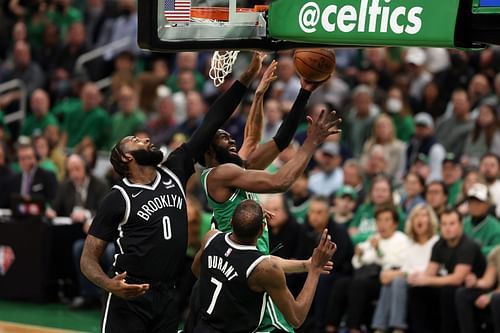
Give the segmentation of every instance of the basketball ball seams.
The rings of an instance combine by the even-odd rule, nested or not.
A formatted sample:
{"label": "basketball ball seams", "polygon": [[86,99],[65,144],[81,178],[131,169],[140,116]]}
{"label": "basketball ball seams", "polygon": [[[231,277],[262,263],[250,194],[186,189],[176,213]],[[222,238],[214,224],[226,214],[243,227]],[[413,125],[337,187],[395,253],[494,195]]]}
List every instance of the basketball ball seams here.
{"label": "basketball ball seams", "polygon": [[[300,58],[298,58],[297,61],[301,62],[301,64],[313,70],[326,74],[330,74],[331,73],[331,69],[330,71],[326,70],[324,70],[321,68],[312,67],[312,66],[307,63],[304,59]],[[296,69],[300,72],[300,65],[299,67],[298,65]],[[315,61],[314,59],[313,61]]]}
{"label": "basketball ball seams", "polygon": [[303,78],[312,82],[317,82],[325,80],[335,69],[336,61],[334,52],[326,49],[304,49],[300,50],[296,50],[293,57],[296,71]]}

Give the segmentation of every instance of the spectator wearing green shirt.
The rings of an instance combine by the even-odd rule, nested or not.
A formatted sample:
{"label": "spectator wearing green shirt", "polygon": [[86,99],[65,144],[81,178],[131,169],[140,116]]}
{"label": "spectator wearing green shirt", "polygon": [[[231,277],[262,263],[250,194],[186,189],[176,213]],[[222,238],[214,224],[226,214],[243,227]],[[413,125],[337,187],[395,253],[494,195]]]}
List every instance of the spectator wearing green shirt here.
{"label": "spectator wearing green shirt", "polygon": [[457,157],[452,153],[447,153],[442,163],[442,172],[443,180],[448,189],[448,199],[447,204],[450,206],[456,206],[463,182],[462,178],[463,172],[462,168]]}
{"label": "spectator wearing green shirt", "polygon": [[465,217],[464,222],[464,230],[465,234],[472,238],[480,244],[483,253],[486,257],[496,245],[500,245],[500,221],[495,218],[490,212],[492,207],[488,188],[485,184],[475,183],[469,190],[467,194],[468,196],[469,216]]}
{"label": "spectator wearing green shirt", "polygon": [[[386,205],[394,205],[391,184],[389,179],[383,175],[379,175],[374,178],[371,184],[369,195],[369,199],[367,203],[361,205],[356,211],[349,228],[349,233],[353,242],[355,245],[365,241],[376,232],[375,212],[379,206]],[[400,223],[399,230],[404,230],[404,222],[407,218],[399,206],[397,209]]]}
{"label": "spectator wearing green shirt", "polygon": [[62,141],[65,147],[73,148],[79,144],[83,139],[87,137],[91,139],[99,150],[105,146],[109,140],[110,126],[110,118],[106,111],[99,106],[102,100],[102,97],[97,87],[94,83],[86,83],[81,90],[79,103],[72,104],[70,109],[66,111],[63,124],[63,132]]}
{"label": "spectator wearing green shirt", "polygon": [[142,110],[138,109],[136,92],[132,86],[124,85],[119,89],[118,102],[118,112],[113,115],[111,120],[112,124],[110,147],[112,146],[122,138],[133,134],[145,126],[146,118]]}
{"label": "spectator wearing green shirt", "polygon": [[404,99],[402,91],[399,87],[394,86],[389,89],[387,94],[387,98],[385,104],[385,109],[393,122],[396,132],[396,137],[400,140],[407,143],[413,135],[415,131],[415,126],[414,122],[413,117],[410,110],[408,101]]}
{"label": "spectator wearing green shirt", "polygon": [[51,22],[57,26],[61,35],[61,39],[64,40],[66,39],[66,35],[71,25],[76,22],[83,22],[83,16],[80,10],[72,6],[72,0],[55,0],[53,9],[47,13],[48,18]]}
{"label": "spectator wearing green shirt", "polygon": [[49,113],[50,102],[49,95],[42,89],[36,89],[32,94],[30,100],[30,104],[32,113],[24,119],[21,131],[21,135],[30,137],[36,135],[43,134],[47,126],[50,125],[58,126],[58,122],[56,118],[53,114]]}

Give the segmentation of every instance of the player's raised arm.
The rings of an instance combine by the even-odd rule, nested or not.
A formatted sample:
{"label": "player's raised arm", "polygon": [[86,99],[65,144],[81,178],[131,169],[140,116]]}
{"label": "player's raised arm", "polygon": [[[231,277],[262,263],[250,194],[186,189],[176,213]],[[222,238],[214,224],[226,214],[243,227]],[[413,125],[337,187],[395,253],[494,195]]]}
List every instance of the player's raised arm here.
{"label": "player's raised arm", "polygon": [[321,82],[309,82],[301,78],[301,88],[297,97],[290,111],[280,126],[277,133],[273,138],[273,139],[257,147],[254,152],[249,155],[246,162],[246,168],[251,169],[257,169],[261,170],[266,168],[278,155],[282,151],[287,148],[294,136],[297,128],[300,122],[304,117],[304,112],[311,93],[318,87],[329,79]]}
{"label": "player's raised arm", "polygon": [[274,59],[264,73],[262,78],[256,90],[252,103],[245,127],[244,134],[244,138],[242,146],[238,153],[242,160],[246,160],[251,153],[255,150],[262,138],[264,113],[264,96],[271,83],[277,79],[275,72],[277,67],[277,63]]}
{"label": "player's raised arm", "polygon": [[250,83],[260,70],[263,61],[266,55],[265,54],[256,52],[253,56],[250,64],[248,68],[234,84],[221,96],[212,104],[207,112],[201,125],[194,133],[190,139],[186,144],[186,146],[191,156],[197,161],[202,160],[204,154],[217,130],[227,121],[238,105],[243,97],[246,90]]}
{"label": "player's raised arm", "polygon": [[314,124],[309,116],[309,125],[307,138],[295,156],[282,167],[277,173],[273,174],[265,171],[255,170],[246,170],[234,164],[224,164],[212,170],[207,180],[207,185],[210,196],[217,201],[223,202],[228,194],[224,192],[237,188],[256,193],[264,193],[285,192],[304,170],[317,147],[330,135],[338,133],[340,131],[337,127],[341,120],[335,117],[335,112],[322,112],[318,120]]}
{"label": "player's raised arm", "polygon": [[336,245],[331,241],[325,228],[319,244],[314,250],[308,275],[306,281],[302,290],[295,300],[293,296],[286,285],[285,275],[281,267],[273,260],[265,260],[257,266],[250,276],[249,281],[249,285],[253,290],[258,291],[264,290],[269,294],[273,301],[284,315],[286,320],[295,327],[301,326],[305,319],[311,306],[314,296],[319,278],[325,266],[333,255],[336,249]]}

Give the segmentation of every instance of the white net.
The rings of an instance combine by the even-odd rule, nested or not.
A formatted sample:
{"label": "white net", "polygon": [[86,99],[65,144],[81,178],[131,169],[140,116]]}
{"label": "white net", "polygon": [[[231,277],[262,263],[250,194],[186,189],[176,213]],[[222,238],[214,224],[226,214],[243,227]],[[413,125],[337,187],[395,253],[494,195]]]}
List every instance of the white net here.
{"label": "white net", "polygon": [[233,51],[215,51],[212,57],[211,66],[209,73],[210,78],[214,81],[214,86],[218,87],[223,84],[225,77],[232,72],[234,62],[235,62],[240,51],[235,50]]}

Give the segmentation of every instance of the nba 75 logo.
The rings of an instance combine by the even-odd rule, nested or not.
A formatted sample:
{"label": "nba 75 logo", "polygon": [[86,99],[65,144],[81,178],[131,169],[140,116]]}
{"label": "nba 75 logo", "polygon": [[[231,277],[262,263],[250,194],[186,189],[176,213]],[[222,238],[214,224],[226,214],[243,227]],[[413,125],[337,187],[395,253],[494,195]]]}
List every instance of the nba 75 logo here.
{"label": "nba 75 logo", "polygon": [[1,276],[5,276],[9,269],[12,265],[15,259],[15,257],[14,252],[12,248],[8,246],[0,246],[0,274]]}

